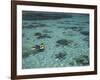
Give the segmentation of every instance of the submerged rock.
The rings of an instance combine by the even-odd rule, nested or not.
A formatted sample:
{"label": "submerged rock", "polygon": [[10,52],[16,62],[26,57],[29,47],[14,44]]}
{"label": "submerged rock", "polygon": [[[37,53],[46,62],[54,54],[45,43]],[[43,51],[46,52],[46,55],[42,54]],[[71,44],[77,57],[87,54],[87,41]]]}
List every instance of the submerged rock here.
{"label": "submerged rock", "polygon": [[31,39],[27,37],[26,40],[30,40]]}
{"label": "submerged rock", "polygon": [[89,45],[89,36],[85,38],[82,40],[86,42],[88,47],[89,47],[90,43]]}
{"label": "submerged rock", "polygon": [[89,42],[89,37],[87,37],[82,40],[85,41]]}
{"label": "submerged rock", "polygon": [[65,59],[66,57],[66,53],[62,52],[57,53],[59,54],[55,54],[55,58],[58,60],[62,60],[61,61]]}
{"label": "submerged rock", "polygon": [[89,21],[85,22],[83,22],[89,24]]}
{"label": "submerged rock", "polygon": [[34,34],[37,38],[38,39],[42,39],[46,38],[50,38],[52,37],[47,34],[43,34],[39,32],[37,32]]}
{"label": "submerged rock", "polygon": [[74,43],[70,45],[70,47],[75,48],[81,47],[80,46],[80,44],[76,42],[74,42]]}
{"label": "submerged rock", "polygon": [[38,27],[31,24],[30,25],[24,26],[22,27],[24,28],[33,29],[31,28],[35,28]]}
{"label": "submerged rock", "polygon": [[24,25],[28,25],[28,22],[24,22],[23,20],[22,24]]}
{"label": "submerged rock", "polygon": [[72,40],[62,39],[58,40],[57,39],[56,43],[61,45],[65,46],[73,42]]}
{"label": "submerged rock", "polygon": [[25,58],[29,56],[29,53],[27,52],[23,52],[22,55],[23,58]]}
{"label": "submerged rock", "polygon": [[86,55],[81,55],[78,57],[73,59],[76,61],[77,65],[84,66],[89,65],[89,57]]}
{"label": "submerged rock", "polygon": [[77,34],[77,32],[72,30],[73,29],[69,29],[65,32],[63,32],[61,33],[65,36],[76,36]]}
{"label": "submerged rock", "polygon": [[76,64],[74,62],[70,62],[69,64],[70,66],[74,66]]}
{"label": "submerged rock", "polygon": [[81,31],[80,33],[86,36],[89,36],[89,32],[87,31]]}
{"label": "submerged rock", "polygon": [[58,44],[56,44],[55,47],[60,47],[60,45]]}
{"label": "submerged rock", "polygon": [[25,37],[25,33],[22,33],[22,37]]}
{"label": "submerged rock", "polygon": [[52,37],[47,34],[43,34],[39,36],[38,35],[37,39],[42,39],[46,38],[50,38]]}
{"label": "submerged rock", "polygon": [[43,32],[46,33],[52,33],[54,31],[50,31],[46,29],[44,29]]}
{"label": "submerged rock", "polygon": [[72,30],[77,31],[81,31],[82,29],[82,27],[71,27]]}
{"label": "submerged rock", "polygon": [[40,36],[43,35],[39,32],[37,32],[33,35],[38,36]]}
{"label": "submerged rock", "polygon": [[22,27],[25,28],[29,28],[27,29],[36,28],[41,27],[39,28],[44,27],[49,27],[45,24],[39,23],[35,24],[32,24],[24,26]]}
{"label": "submerged rock", "polygon": [[59,26],[56,28],[66,29],[64,30],[71,29],[71,27],[67,27],[63,26],[65,27]]}

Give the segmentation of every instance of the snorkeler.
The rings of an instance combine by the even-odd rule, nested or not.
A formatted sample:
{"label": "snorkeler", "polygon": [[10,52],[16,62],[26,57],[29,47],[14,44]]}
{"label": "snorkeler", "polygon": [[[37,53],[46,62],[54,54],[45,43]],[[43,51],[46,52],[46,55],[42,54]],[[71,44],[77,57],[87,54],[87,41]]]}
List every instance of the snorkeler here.
{"label": "snorkeler", "polygon": [[41,43],[40,45],[40,49],[45,49],[45,47],[44,43]]}
{"label": "snorkeler", "polygon": [[45,47],[44,43],[39,44],[41,45],[36,45],[32,47],[32,50],[36,50],[36,51],[40,52],[44,51]]}

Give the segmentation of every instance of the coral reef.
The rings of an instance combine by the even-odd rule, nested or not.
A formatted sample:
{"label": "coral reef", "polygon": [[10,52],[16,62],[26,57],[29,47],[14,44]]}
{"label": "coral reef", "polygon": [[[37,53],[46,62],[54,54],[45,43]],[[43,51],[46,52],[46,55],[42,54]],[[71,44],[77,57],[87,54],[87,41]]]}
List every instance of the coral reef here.
{"label": "coral reef", "polygon": [[33,29],[32,28],[45,27],[49,27],[45,24],[41,23],[36,23],[38,24],[30,24],[25,26],[24,24],[23,28]]}
{"label": "coral reef", "polygon": [[47,34],[43,34],[39,32],[36,32],[34,35],[38,38],[36,39],[41,39],[50,38],[52,37]]}
{"label": "coral reef", "polygon": [[[40,68],[44,68],[63,67],[68,67],[85,66],[89,65],[89,27],[89,15],[87,14],[75,13],[51,12],[33,11],[22,11],[22,69],[27,69]],[[43,48],[43,44],[41,43],[45,43]]]}
{"label": "coral reef", "polygon": [[56,41],[57,44],[65,46],[68,45],[73,42],[72,40],[62,39]]}
{"label": "coral reef", "polygon": [[36,38],[39,39],[51,38],[52,37],[47,34],[43,34],[39,36]]}
{"label": "coral reef", "polygon": [[59,26],[56,28],[66,29],[64,30],[71,29],[71,27],[65,26],[67,27],[63,26],[65,27]]}
{"label": "coral reef", "polygon": [[72,30],[77,31],[81,31],[82,29],[82,27],[71,27]]}
{"label": "coral reef", "polygon": [[38,36],[40,36],[43,35],[39,32],[37,32],[33,35]]}
{"label": "coral reef", "polygon": [[29,52],[23,52],[22,55],[23,58],[25,58],[29,56]]}
{"label": "coral reef", "polygon": [[89,36],[89,32],[87,31],[81,31],[80,33],[86,36]]}
{"label": "coral reef", "polygon": [[86,55],[81,55],[78,57],[73,59],[76,61],[77,65],[84,66],[89,65],[89,57]]}
{"label": "coral reef", "polygon": [[77,48],[80,47],[79,43],[75,42],[74,42],[70,45],[69,46],[73,48]]}
{"label": "coral reef", "polygon": [[28,12],[30,11],[26,12],[28,11],[23,11],[23,12],[22,16],[23,15],[22,19],[27,20],[55,20],[65,18],[72,18],[72,15],[64,13],[55,13],[45,12],[45,15],[44,12],[38,12],[40,11],[36,12],[30,12],[32,11]]}
{"label": "coral reef", "polygon": [[24,26],[22,27],[24,28],[33,29],[31,28],[35,28],[38,27],[31,24],[30,25]]}
{"label": "coral reef", "polygon": [[66,53],[64,52],[60,52],[57,54],[55,54],[55,59],[62,61],[63,60],[66,58]]}
{"label": "coral reef", "polygon": [[54,31],[50,31],[46,29],[44,29],[43,32],[46,33],[52,33]]}
{"label": "coral reef", "polygon": [[22,37],[25,37],[25,33],[22,33]]}
{"label": "coral reef", "polygon": [[82,40],[89,42],[89,37],[87,37]]}
{"label": "coral reef", "polygon": [[76,64],[74,62],[70,62],[69,64],[70,66],[74,66]]}
{"label": "coral reef", "polygon": [[87,42],[87,46],[89,47],[89,36],[87,36],[87,37],[82,40],[86,42]]}

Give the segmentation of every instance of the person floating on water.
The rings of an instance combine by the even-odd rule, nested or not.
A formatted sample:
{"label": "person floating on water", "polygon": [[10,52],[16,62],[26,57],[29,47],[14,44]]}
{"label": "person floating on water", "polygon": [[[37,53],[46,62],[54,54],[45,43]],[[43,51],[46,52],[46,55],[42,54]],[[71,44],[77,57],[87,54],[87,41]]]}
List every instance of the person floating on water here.
{"label": "person floating on water", "polygon": [[39,44],[41,45],[36,45],[32,47],[32,51],[33,50],[40,52],[43,52],[45,48],[45,44],[43,43]]}

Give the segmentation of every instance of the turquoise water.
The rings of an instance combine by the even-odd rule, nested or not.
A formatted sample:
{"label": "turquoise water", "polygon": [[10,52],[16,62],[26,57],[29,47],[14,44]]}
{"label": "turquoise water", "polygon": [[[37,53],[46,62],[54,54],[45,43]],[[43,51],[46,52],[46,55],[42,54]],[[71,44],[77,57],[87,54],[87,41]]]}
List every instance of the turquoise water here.
{"label": "turquoise water", "polygon": [[[22,18],[22,67],[23,69],[38,68],[44,68],[59,67],[63,67],[84,66],[89,66],[89,14],[70,13],[65,13],[47,12],[23,11]],[[38,47],[37,48],[35,47],[36,45],[40,46],[42,42],[45,46],[43,50],[39,50],[41,49]],[[35,48],[33,51],[33,47]]]}

